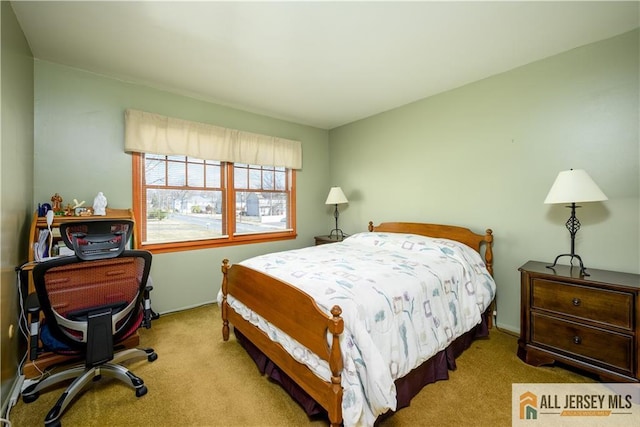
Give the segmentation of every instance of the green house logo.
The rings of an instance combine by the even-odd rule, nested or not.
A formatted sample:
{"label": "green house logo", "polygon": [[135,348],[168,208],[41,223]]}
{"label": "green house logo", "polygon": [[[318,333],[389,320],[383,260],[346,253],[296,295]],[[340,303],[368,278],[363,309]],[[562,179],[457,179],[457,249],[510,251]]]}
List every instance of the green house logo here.
{"label": "green house logo", "polygon": [[520,395],[519,414],[519,419],[537,419],[537,396],[533,393],[528,391]]}

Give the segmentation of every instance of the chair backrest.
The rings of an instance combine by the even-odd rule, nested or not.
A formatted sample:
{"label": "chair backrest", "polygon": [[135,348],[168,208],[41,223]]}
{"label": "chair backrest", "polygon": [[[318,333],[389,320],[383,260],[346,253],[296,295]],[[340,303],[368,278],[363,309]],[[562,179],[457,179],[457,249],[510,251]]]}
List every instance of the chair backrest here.
{"label": "chair backrest", "polygon": [[84,260],[96,259],[113,258],[119,256],[125,249],[131,237],[134,223],[132,220],[120,219],[115,220],[107,219],[100,219],[96,220],[78,221],[60,223],[60,231],[62,239],[68,248],[73,250],[78,257]]}
{"label": "chair backrest", "polygon": [[76,256],[70,256],[39,263],[34,267],[33,274],[34,283],[40,305],[50,332],[57,340],[74,349],[83,350],[87,343],[88,318],[97,313],[106,310],[110,311],[114,343],[125,339],[137,329],[142,320],[144,291],[149,274],[152,257],[151,252],[140,250],[124,250],[118,257],[105,259],[83,260]]}

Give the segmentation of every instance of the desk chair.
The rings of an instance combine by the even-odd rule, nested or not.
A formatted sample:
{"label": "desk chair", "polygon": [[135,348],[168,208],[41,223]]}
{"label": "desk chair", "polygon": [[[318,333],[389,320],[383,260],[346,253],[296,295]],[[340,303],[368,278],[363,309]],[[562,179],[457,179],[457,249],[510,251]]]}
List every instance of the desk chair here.
{"label": "desk chair", "polygon": [[[39,396],[40,391],[64,381],[75,378],[50,411],[45,418],[45,426],[61,426],[60,417],[73,400],[90,382],[99,380],[102,375],[118,379],[134,388],[137,398],[148,393],[143,381],[119,363],[138,357],[146,357],[150,363],[158,358],[152,348],[138,348],[121,350],[121,343],[134,334],[144,321],[144,298],[152,257],[148,251],[134,250],[125,250],[127,235],[115,230],[110,237],[105,234],[94,236],[82,233],[71,233],[71,245],[76,247],[75,256],[64,257],[37,264],[32,272],[36,291],[27,297],[27,310],[30,316],[30,360],[36,360],[40,352],[47,351],[84,358],[84,363],[72,366],[28,386],[22,393],[24,403],[34,402]],[[37,347],[39,339],[42,343],[42,348]],[[41,312],[44,316],[40,322]]]}
{"label": "desk chair", "polygon": [[[60,224],[60,234],[65,245],[75,253],[81,260],[102,259],[118,256],[127,246],[133,232],[134,224],[132,220],[121,219],[117,220],[93,219],[93,220],[68,222]],[[150,293],[153,289],[150,276],[146,285],[144,297],[144,316],[142,325],[147,329],[151,328],[151,320],[156,319],[160,316],[151,307]]]}

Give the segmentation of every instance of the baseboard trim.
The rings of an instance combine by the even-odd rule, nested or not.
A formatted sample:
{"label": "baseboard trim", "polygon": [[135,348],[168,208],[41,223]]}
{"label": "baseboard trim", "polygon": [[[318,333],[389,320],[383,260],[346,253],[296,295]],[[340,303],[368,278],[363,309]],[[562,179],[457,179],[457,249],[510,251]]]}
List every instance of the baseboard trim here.
{"label": "baseboard trim", "polygon": [[520,336],[520,332],[519,328],[516,328],[510,325],[501,324],[499,322],[495,324],[497,329],[509,334],[512,335],[519,337]]}

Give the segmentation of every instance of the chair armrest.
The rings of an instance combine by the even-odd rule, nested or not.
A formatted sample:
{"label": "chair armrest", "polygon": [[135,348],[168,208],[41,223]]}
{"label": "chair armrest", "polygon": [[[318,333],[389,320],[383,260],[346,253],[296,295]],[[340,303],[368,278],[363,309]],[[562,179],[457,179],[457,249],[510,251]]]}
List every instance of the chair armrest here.
{"label": "chair armrest", "polygon": [[29,294],[26,300],[25,307],[27,311],[28,314],[32,314],[39,313],[40,309],[40,306],[38,298],[36,293],[34,292]]}
{"label": "chair armrest", "polygon": [[151,320],[158,316],[154,317],[155,314],[151,308],[150,293],[153,289],[153,285],[146,284],[144,292],[144,313],[143,318],[142,325],[147,329],[151,328]]}
{"label": "chair armrest", "polygon": [[36,293],[32,293],[28,295],[25,305],[30,319],[30,326],[29,330],[30,335],[29,340],[30,340],[29,347],[29,357],[32,361],[37,359],[40,322],[40,304]]}

